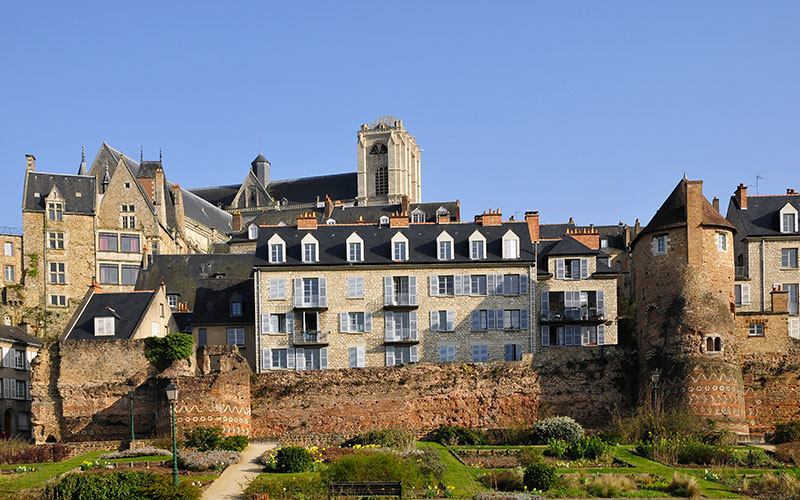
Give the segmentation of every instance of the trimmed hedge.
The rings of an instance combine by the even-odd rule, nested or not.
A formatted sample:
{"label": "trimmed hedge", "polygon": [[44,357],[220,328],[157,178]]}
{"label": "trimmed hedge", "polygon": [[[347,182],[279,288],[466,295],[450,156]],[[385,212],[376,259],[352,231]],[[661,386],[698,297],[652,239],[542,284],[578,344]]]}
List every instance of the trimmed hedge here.
{"label": "trimmed hedge", "polygon": [[181,483],[176,489],[173,485],[171,475],[154,474],[138,471],[129,472],[108,472],[98,473],[72,474],[53,484],[48,484],[42,493],[41,500],[128,500],[133,498],[143,500],[196,500],[200,498],[201,489],[188,483]]}

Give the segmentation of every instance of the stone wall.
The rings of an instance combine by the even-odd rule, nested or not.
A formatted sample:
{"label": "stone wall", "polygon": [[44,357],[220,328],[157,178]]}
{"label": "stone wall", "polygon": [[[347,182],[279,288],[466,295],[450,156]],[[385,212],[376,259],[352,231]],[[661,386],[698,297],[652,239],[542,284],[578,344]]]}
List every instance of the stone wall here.
{"label": "stone wall", "polygon": [[483,429],[506,428],[532,422],[540,416],[570,415],[588,427],[600,428],[608,421],[615,408],[630,408],[636,388],[631,386],[636,370],[634,353],[621,346],[579,347],[545,351],[532,357],[527,354],[521,362],[415,364],[396,367],[318,371],[308,372],[274,371],[258,375],[252,387],[253,439],[277,438],[282,443],[335,443],[360,432],[388,428],[406,429],[420,436],[442,425],[458,425]]}
{"label": "stone wall", "polygon": [[800,385],[797,381],[800,377],[800,340],[789,339],[791,346],[781,354],[762,352],[756,352],[743,355],[741,363],[745,389],[745,404],[751,436],[758,437],[774,431],[774,424],[800,418]]}

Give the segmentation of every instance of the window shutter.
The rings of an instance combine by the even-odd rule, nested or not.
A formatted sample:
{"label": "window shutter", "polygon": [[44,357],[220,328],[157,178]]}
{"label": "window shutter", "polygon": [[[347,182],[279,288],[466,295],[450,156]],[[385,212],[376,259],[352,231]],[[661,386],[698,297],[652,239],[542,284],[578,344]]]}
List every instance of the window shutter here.
{"label": "window shutter", "polygon": [[371,332],[372,330],[372,312],[365,312],[364,315],[364,331],[367,332]]}
{"label": "window shutter", "polygon": [[349,357],[349,366],[350,368],[354,368],[358,367],[358,362],[357,347],[350,347],[348,351]]}
{"label": "window shutter", "polygon": [[455,329],[454,325],[455,319],[455,311],[453,310],[448,310],[446,315],[447,317],[447,325],[446,330],[449,331],[454,331]]}
{"label": "window shutter", "polygon": [[462,289],[463,295],[467,296],[472,294],[471,285],[471,276],[469,275],[462,275],[462,283],[463,291]]}
{"label": "window shutter", "polygon": [[789,336],[796,339],[800,339],[800,318],[789,318]]}
{"label": "window shutter", "polygon": [[32,400],[32,397],[30,391],[30,382],[28,381],[25,382],[26,388],[26,399],[28,400]]}
{"label": "window shutter", "polygon": [[431,275],[429,278],[429,296],[433,297],[434,296],[438,296],[438,286],[439,279],[437,275]]}
{"label": "window shutter", "polygon": [[356,279],[358,278],[352,277],[348,277],[347,280],[347,296],[348,298],[352,298],[356,297]]}
{"label": "window shutter", "polygon": [[438,311],[434,310],[430,311],[430,327],[431,331],[439,331],[440,328],[439,323],[439,315]]}
{"label": "window shutter", "polygon": [[505,325],[504,324],[504,310],[500,309],[501,310],[495,310],[495,315],[496,329],[499,330],[503,330]]}
{"label": "window shutter", "polygon": [[298,371],[305,371],[305,357],[303,348],[295,348],[295,369]]}
{"label": "window shutter", "polygon": [[605,325],[599,325],[597,328],[597,341],[598,345],[605,345]]}
{"label": "window shutter", "polygon": [[455,275],[454,278],[454,294],[455,296],[459,296],[463,295],[463,282],[462,275]]}
{"label": "window shutter", "polygon": [[294,289],[293,293],[294,303],[295,307],[302,307],[303,303],[303,286],[301,278],[294,278]]}
{"label": "window shutter", "polygon": [[[385,334],[384,341],[393,341],[395,336],[394,327],[394,320],[392,311],[385,311],[384,314],[384,319],[385,327],[384,325]],[[390,364],[386,366],[391,366]]]}
{"label": "window shutter", "polygon": [[349,328],[349,314],[346,312],[340,312],[339,317],[339,326],[340,332],[347,333]]}
{"label": "window shutter", "polygon": [[[5,357],[7,354],[7,349],[5,348],[0,347],[0,367],[6,367],[10,366],[6,363]],[[0,391],[2,391],[2,388],[0,388]]]}
{"label": "window shutter", "polygon": [[447,351],[448,359],[456,360],[455,359],[455,346],[453,345],[449,345],[445,347],[447,347]]}
{"label": "window shutter", "polygon": [[526,330],[529,328],[528,321],[528,310],[526,309],[521,309],[520,312],[520,327],[522,330]]}
{"label": "window shutter", "polygon": [[495,275],[491,274],[487,275],[487,295],[492,295],[496,294],[495,285]]}
{"label": "window shutter", "polygon": [[357,367],[361,368],[365,367],[365,347],[363,346],[359,346],[355,349],[357,349]]}
{"label": "window shutter", "polygon": [[587,258],[584,258],[580,259],[580,275],[581,279],[585,279],[588,278],[589,274],[588,269],[588,260]]}
{"label": "window shutter", "polygon": [[262,313],[264,314],[261,314],[261,333],[263,334],[267,334],[271,333],[271,330],[270,315],[266,313]]}
{"label": "window shutter", "polygon": [[495,328],[495,311],[491,309],[487,311],[487,330],[494,330]]}
{"label": "window shutter", "polygon": [[30,369],[30,364],[34,353],[26,350],[25,353],[25,369],[29,371]]}
{"label": "window shutter", "polygon": [[605,308],[604,291],[600,290],[601,291],[597,291],[596,297],[597,303],[597,314],[602,316],[605,317]]}
{"label": "window shutter", "polygon": [[549,292],[545,290],[541,292],[541,318],[544,320],[549,320],[550,307],[549,306]]}
{"label": "window shutter", "polygon": [[296,369],[295,368],[295,362],[296,358],[295,349],[293,348],[288,348],[287,351],[287,369],[292,370]]}
{"label": "window shutter", "polygon": [[327,292],[327,278],[321,277],[319,280],[319,307],[328,307]]}
{"label": "window shutter", "polygon": [[496,275],[495,276],[495,283],[496,287],[495,294],[498,295],[503,295],[504,293],[504,279],[503,275],[499,274],[498,274]]}
{"label": "window shutter", "polygon": [[328,348],[321,348],[320,351],[320,369],[324,370],[328,369]]}
{"label": "window shutter", "polygon": [[409,305],[417,305],[417,280],[416,276],[409,276]]}
{"label": "window shutter", "polygon": [[418,346],[415,345],[410,347],[410,362],[414,363],[418,362]]}
{"label": "window shutter", "polygon": [[750,284],[742,284],[741,287],[741,301],[742,305],[749,305],[750,303]]}
{"label": "window shutter", "polygon": [[478,331],[480,328],[480,311],[478,310],[473,310],[471,313],[471,327],[472,331]]}
{"label": "window shutter", "polygon": [[418,340],[417,312],[418,311],[409,311],[409,333],[411,340]]}
{"label": "window shutter", "polygon": [[589,344],[589,328],[585,326],[581,328],[581,345],[585,346]]}
{"label": "window shutter", "polygon": [[565,279],[565,260],[563,259],[557,259],[555,260],[556,264],[556,279],[560,279],[561,280]]}
{"label": "window shutter", "polygon": [[235,344],[235,331],[232,329],[228,329],[227,332],[227,345],[231,345]]}
{"label": "window shutter", "polygon": [[513,275],[504,275],[503,278],[503,287],[504,293],[509,295],[514,293],[513,292]]}
{"label": "window shutter", "polygon": [[294,334],[295,332],[295,323],[294,312],[289,311],[291,312],[286,313],[286,332],[289,334]]}
{"label": "window shutter", "polygon": [[286,279],[284,278],[278,278],[277,280],[278,290],[278,294],[277,298],[280,299],[285,299],[286,297],[286,289],[285,291]]}
{"label": "window shutter", "polygon": [[356,287],[357,295],[360,299],[364,297],[364,278],[359,276],[356,280]]}
{"label": "window shutter", "polygon": [[269,370],[272,368],[271,363],[271,348],[262,348],[261,357],[261,365],[262,371]]}
{"label": "window shutter", "polygon": [[277,279],[275,278],[270,278],[268,282],[269,290],[269,298],[272,299],[276,299],[277,297]]}
{"label": "window shutter", "polygon": [[520,274],[519,277],[520,287],[519,292],[520,290],[520,295],[526,295],[528,292],[528,278],[527,274]]}
{"label": "window shutter", "polygon": [[505,349],[505,353],[504,360],[506,361],[510,361],[514,360],[514,345],[512,344],[505,344],[504,349]]}
{"label": "window shutter", "polygon": [[393,283],[393,278],[390,276],[384,276],[384,305],[394,305],[394,299],[393,294],[394,290]]}
{"label": "window shutter", "polygon": [[388,346],[384,349],[386,349],[385,353],[386,361],[386,367],[390,367],[395,365],[394,348],[393,346]]}

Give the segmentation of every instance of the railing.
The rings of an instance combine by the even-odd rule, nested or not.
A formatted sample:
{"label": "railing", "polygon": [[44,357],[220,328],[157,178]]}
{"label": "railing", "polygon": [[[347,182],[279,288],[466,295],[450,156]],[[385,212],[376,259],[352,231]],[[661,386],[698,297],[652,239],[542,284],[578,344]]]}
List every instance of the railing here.
{"label": "railing", "polygon": [[403,329],[399,331],[395,331],[395,335],[392,337],[385,337],[385,343],[414,343],[419,342],[418,336],[416,333],[412,334],[411,329]]}
{"label": "railing", "polygon": [[401,293],[399,294],[394,294],[391,300],[384,300],[385,306],[390,307],[398,306],[403,307],[414,307],[418,305],[417,300],[417,296],[406,293]]}
{"label": "railing", "polygon": [[294,303],[294,308],[327,308],[328,306],[327,295],[316,295],[308,296],[300,295],[295,298]]}
{"label": "railing", "polygon": [[748,273],[747,266],[735,266],[735,276],[738,277],[744,277],[744,278],[748,277]]}
{"label": "railing", "polygon": [[542,321],[559,321],[601,321],[605,319],[605,315],[603,311],[598,312],[595,308],[589,308],[588,311],[575,308],[566,309],[553,311],[554,310],[549,311],[549,316],[546,312],[542,314]]}
{"label": "railing", "polygon": [[315,331],[300,332],[296,331],[293,336],[293,344],[298,345],[317,345],[328,344],[329,332]]}

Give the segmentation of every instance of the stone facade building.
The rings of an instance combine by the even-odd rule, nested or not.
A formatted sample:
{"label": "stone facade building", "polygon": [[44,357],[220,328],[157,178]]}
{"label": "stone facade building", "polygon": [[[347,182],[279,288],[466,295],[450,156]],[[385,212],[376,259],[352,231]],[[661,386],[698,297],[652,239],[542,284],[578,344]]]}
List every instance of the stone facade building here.
{"label": "stone facade building", "polygon": [[5,437],[17,435],[27,438],[31,437],[31,413],[30,368],[31,362],[36,356],[42,345],[41,341],[18,328],[0,324],[0,411],[2,415],[0,422],[0,433]]}
{"label": "stone facade building", "polygon": [[22,317],[24,309],[24,297],[22,289],[23,256],[22,235],[22,229],[6,228],[0,234],[0,242],[2,242],[2,252],[0,256],[3,272],[2,299],[0,306],[3,315],[2,324],[9,326],[17,324]]}

